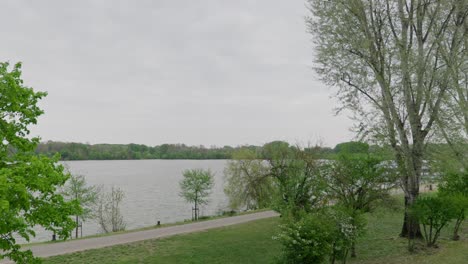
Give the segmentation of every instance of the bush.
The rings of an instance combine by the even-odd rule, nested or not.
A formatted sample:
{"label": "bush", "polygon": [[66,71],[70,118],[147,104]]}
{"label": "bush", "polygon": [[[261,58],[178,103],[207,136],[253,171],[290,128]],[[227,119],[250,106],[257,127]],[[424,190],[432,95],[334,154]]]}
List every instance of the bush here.
{"label": "bush", "polygon": [[455,224],[453,234],[453,240],[459,240],[459,236],[458,234],[461,224],[465,220],[468,209],[468,172],[456,173],[451,173],[446,174],[439,186],[439,194],[441,197],[445,197],[450,200],[455,212]]}
{"label": "bush", "polygon": [[299,220],[291,222],[282,227],[283,231],[278,237],[283,245],[283,250],[282,263],[322,263],[329,261],[334,264],[336,260],[342,260],[344,264],[348,256],[348,253],[354,244],[363,226],[361,221],[357,221],[346,212],[338,208],[329,208],[320,212],[312,214],[303,214]]}
{"label": "bush", "polygon": [[435,246],[438,238],[442,229],[448,222],[456,217],[456,211],[454,207],[451,202],[451,200],[445,197],[435,196],[429,196],[425,197],[420,197],[416,202],[412,209],[412,211],[415,216],[423,226],[424,238],[428,247]]}
{"label": "bush", "polygon": [[282,232],[278,237],[283,246],[282,263],[298,263],[323,263],[333,251],[334,225],[322,217],[311,215],[307,215],[298,221],[282,226]]}
{"label": "bush", "polygon": [[454,212],[453,211],[454,215],[455,222],[452,239],[455,240],[459,240],[460,236],[458,235],[461,225],[465,219],[468,211],[468,196],[467,196],[460,194],[454,194],[446,197],[450,202]]}

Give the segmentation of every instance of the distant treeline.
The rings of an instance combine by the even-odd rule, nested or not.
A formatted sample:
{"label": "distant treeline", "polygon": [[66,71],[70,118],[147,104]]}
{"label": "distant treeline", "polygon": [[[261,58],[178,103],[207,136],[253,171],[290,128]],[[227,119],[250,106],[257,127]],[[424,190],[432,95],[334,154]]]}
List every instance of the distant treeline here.
{"label": "distant treeline", "polygon": [[94,145],[79,143],[70,143],[47,141],[49,142],[39,144],[36,150],[36,153],[52,156],[59,152],[62,160],[121,160],[144,159],[229,159],[235,148],[227,146],[219,148],[206,148],[202,146],[189,146],[182,144],[165,144],[153,147],[139,144],[94,144]]}
{"label": "distant treeline", "polygon": [[[233,147],[229,146],[219,147],[189,146],[182,144],[164,144],[156,146],[149,146],[137,144],[94,144],[72,143],[48,141],[49,142],[40,143],[36,149],[36,153],[51,156],[60,154],[62,160],[122,160],[145,159],[231,159],[233,154],[242,149],[249,149],[258,154],[258,158],[264,158],[262,154],[264,146],[271,144],[276,142],[267,143],[263,146],[241,146]],[[312,151],[316,154],[318,158],[333,159],[338,153],[345,152],[353,153],[366,152],[371,149],[374,152],[378,151],[387,153],[385,155],[391,155],[388,151],[384,151],[380,148],[375,146],[368,146],[367,144],[358,142],[345,142],[337,145],[333,148],[316,146],[309,148],[305,148],[304,151]]]}

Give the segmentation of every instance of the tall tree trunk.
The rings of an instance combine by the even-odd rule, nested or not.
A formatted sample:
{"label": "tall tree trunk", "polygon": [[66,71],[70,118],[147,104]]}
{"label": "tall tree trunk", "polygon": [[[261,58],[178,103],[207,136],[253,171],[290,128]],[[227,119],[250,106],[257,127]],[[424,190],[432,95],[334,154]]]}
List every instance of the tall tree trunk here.
{"label": "tall tree trunk", "polygon": [[422,238],[422,235],[419,223],[409,212],[409,209],[412,207],[418,196],[417,192],[416,194],[409,192],[409,196],[405,195],[405,210],[402,228],[402,230],[400,234],[401,237],[405,237],[413,239],[414,238]]}

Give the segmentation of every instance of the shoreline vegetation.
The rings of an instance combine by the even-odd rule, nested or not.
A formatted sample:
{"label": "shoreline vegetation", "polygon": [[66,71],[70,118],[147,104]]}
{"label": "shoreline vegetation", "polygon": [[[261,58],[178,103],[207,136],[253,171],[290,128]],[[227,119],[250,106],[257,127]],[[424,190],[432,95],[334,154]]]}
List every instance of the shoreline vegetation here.
{"label": "shoreline vegetation", "polygon": [[[265,145],[281,141],[273,141],[262,146],[250,145],[245,145],[232,147],[227,145],[222,147],[214,146],[206,147],[202,145],[198,146],[190,146],[183,144],[165,144],[154,146],[150,146],[139,144],[92,144],[68,142],[47,141],[38,144],[34,153],[51,157],[59,154],[62,161],[81,160],[139,160],[150,159],[173,160],[202,160],[233,159],[233,155],[238,152],[244,150],[248,150],[258,154],[258,158],[264,158],[263,149]],[[310,152],[320,159],[336,159],[339,152],[358,153],[363,152],[364,148],[370,152],[379,155],[384,159],[391,160],[394,158],[391,150],[389,146],[368,145],[360,142],[345,142],[337,144],[334,148],[319,145],[301,146],[290,145],[291,148],[301,148],[306,152]],[[449,147],[445,144],[431,144],[428,149],[437,152],[443,152],[447,151]]]}

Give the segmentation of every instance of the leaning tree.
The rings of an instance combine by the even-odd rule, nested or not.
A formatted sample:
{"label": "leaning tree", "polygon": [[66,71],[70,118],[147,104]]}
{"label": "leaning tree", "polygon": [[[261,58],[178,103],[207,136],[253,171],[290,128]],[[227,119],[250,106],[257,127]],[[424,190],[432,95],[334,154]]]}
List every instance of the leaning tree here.
{"label": "leaning tree", "polygon": [[[426,145],[430,140],[433,133],[438,122],[440,113],[446,104],[450,95],[455,93],[454,83],[458,82],[461,77],[453,72],[466,57],[468,2],[464,0],[348,0],[308,0],[311,15],[307,20],[308,27],[314,38],[316,57],[316,71],[327,84],[338,88],[337,96],[342,102],[341,109],[351,109],[355,114],[361,135],[378,139],[392,147],[401,176],[401,186],[404,191],[406,208],[411,207],[418,197]],[[420,236],[419,224],[406,213],[401,235],[406,236]]]}

